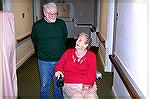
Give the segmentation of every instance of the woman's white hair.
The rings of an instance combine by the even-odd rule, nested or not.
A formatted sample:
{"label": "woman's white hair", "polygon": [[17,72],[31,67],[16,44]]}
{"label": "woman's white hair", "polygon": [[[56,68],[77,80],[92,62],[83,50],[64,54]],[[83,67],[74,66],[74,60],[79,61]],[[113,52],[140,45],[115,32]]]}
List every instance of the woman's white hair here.
{"label": "woman's white hair", "polygon": [[90,49],[92,40],[90,36],[87,34],[83,32],[82,32],[78,35],[80,36],[84,36],[86,38],[86,42],[84,43],[88,44],[87,49]]}
{"label": "woman's white hair", "polygon": [[44,4],[43,8],[43,12],[44,11],[48,12],[50,8],[51,9],[56,9],[57,11],[57,5],[54,3],[46,3],[48,4]]}

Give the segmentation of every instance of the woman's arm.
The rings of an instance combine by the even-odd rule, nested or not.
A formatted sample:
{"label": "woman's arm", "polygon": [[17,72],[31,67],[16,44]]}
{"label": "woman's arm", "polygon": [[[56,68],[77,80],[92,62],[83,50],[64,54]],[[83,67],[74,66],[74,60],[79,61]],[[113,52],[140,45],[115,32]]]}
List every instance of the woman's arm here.
{"label": "woman's arm", "polygon": [[83,85],[88,86],[92,87],[93,86],[95,81],[96,81],[96,55],[94,53],[90,53],[88,57],[88,75],[87,73],[88,78],[86,79],[88,79],[86,83]]}
{"label": "woman's arm", "polygon": [[[57,64],[55,68],[55,76],[59,75],[57,74],[61,72],[62,72],[62,74],[64,73],[63,68],[66,62],[70,52],[70,49],[69,49],[66,51],[65,52],[60,59]],[[57,72],[58,71],[60,72]],[[62,75],[62,76],[63,76],[64,75]]]}

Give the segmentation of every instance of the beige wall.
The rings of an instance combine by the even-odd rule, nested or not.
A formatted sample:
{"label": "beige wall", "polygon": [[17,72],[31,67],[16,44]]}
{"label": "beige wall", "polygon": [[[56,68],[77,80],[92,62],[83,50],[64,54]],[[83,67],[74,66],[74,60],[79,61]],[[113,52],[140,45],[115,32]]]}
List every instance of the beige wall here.
{"label": "beige wall", "polygon": [[108,4],[107,0],[101,0],[100,9],[100,28],[99,26],[100,30],[100,31],[105,38],[106,38],[107,32],[107,27],[108,13],[108,6],[109,2]]}
{"label": "beige wall", "polygon": [[17,43],[16,55],[17,53],[16,57],[17,55],[16,59],[17,63],[17,68],[19,68],[30,56],[34,53],[34,49],[33,44],[31,38],[29,38],[23,41],[18,44]]}
{"label": "beige wall", "polygon": [[[106,40],[107,40],[107,27],[108,13],[108,4],[107,0],[101,0],[100,5],[100,17],[99,28],[99,32],[100,32],[103,39]],[[105,43],[102,44],[100,41],[99,48],[99,52],[103,65],[105,65],[105,60],[106,54]]]}
{"label": "beige wall", "polygon": [[20,38],[30,33],[31,33],[31,29],[33,21],[33,6],[31,0],[13,0],[12,4],[11,2],[13,8],[13,12],[15,17],[15,26],[16,38]]}
{"label": "beige wall", "polygon": [[[33,22],[33,5],[31,0],[12,0],[11,5],[12,9],[11,7],[13,14],[14,12],[15,26],[16,40],[19,39],[20,39],[27,35],[31,33],[32,26]],[[16,58],[17,62],[17,68],[19,68],[19,66],[23,64],[34,52],[33,44],[32,43],[31,38],[29,38],[21,42],[16,45],[16,52],[17,56],[16,54],[17,60]]]}

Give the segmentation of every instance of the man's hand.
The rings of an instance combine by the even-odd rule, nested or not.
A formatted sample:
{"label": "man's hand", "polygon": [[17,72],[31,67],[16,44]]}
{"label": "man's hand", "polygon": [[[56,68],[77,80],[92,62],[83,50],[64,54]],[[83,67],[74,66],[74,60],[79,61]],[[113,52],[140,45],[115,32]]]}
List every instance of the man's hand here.
{"label": "man's hand", "polygon": [[64,77],[63,73],[61,71],[57,71],[56,73],[55,71],[55,76],[56,78],[57,76],[58,80],[61,74],[63,78]]}

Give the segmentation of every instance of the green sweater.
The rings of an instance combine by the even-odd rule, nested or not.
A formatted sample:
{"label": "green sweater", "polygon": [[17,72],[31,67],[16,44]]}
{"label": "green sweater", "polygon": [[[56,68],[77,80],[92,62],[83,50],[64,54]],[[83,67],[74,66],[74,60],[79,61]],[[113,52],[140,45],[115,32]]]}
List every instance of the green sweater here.
{"label": "green sweater", "polygon": [[37,53],[38,59],[45,61],[58,61],[64,52],[65,50],[65,43],[67,39],[67,36],[68,34],[66,25],[64,21],[60,19],[55,19],[57,20],[53,23],[49,23],[44,20],[44,19],[45,18],[41,19],[35,23],[33,24],[32,33],[32,40],[34,44],[36,55]]}

